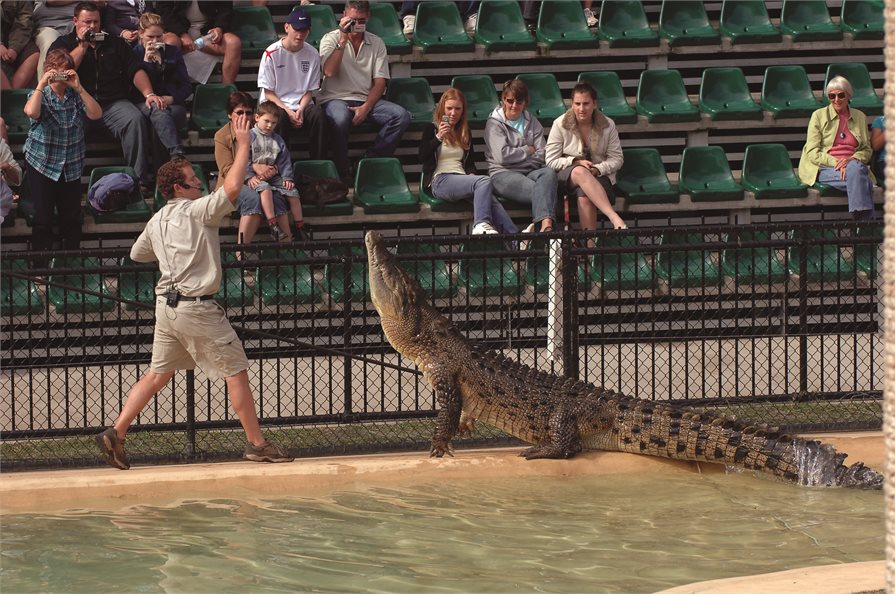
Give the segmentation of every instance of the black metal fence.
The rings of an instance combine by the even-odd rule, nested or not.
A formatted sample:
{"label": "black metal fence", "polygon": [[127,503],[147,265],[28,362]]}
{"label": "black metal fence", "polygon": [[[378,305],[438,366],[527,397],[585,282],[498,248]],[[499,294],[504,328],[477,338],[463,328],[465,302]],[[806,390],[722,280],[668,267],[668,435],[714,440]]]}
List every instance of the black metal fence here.
{"label": "black metal fence", "polygon": [[[682,401],[694,407],[719,407],[729,414],[794,429],[876,428],[881,424],[882,349],[879,308],[881,224],[825,223],[783,225],[663,227],[601,232],[588,237],[578,233],[507,237],[439,235],[405,238],[396,243],[398,255],[440,309],[466,335],[531,366],[576,377],[643,398]],[[434,401],[428,385],[385,341],[368,294],[363,245],[359,240],[282,245],[224,246],[224,282],[218,298],[243,340],[251,364],[249,374],[263,428],[296,455],[426,449],[433,429]],[[101,463],[91,437],[114,420],[129,389],[148,368],[153,333],[155,267],[130,262],[125,248],[59,253],[39,269],[28,252],[2,254],[2,329],[0,395],[3,469]],[[211,381],[199,371],[179,373],[140,416],[128,437],[128,450],[136,462],[220,459],[239,457],[244,445],[242,430],[228,405],[224,382]],[[484,426],[477,435],[456,445],[513,442],[510,437]]]}

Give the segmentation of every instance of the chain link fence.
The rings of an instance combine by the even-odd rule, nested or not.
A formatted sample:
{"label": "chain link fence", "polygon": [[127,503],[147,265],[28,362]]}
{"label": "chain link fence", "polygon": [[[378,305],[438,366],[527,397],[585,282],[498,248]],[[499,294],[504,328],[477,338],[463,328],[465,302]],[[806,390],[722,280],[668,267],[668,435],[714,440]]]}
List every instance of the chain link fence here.
{"label": "chain link fence", "polygon": [[[793,430],[877,428],[881,424],[882,347],[879,312],[881,224],[825,223],[738,227],[665,227],[583,234],[571,232],[531,236],[478,236],[434,235],[396,240],[396,252],[440,310],[467,336],[532,367],[576,377],[646,399],[675,401]],[[434,426],[434,397],[418,371],[397,355],[383,337],[377,313],[370,302],[364,249],[360,240],[281,245],[224,246],[224,283],[217,297],[243,341],[250,363],[249,376],[264,431],[298,456],[397,450],[427,450]],[[148,368],[152,343],[157,267],[130,262],[125,248],[60,253],[39,268],[28,252],[5,252],[2,257],[2,345],[0,349],[0,425],[3,469],[100,464],[92,436],[115,420],[129,389]],[[229,405],[224,381],[211,381],[199,371],[179,373],[139,417],[128,436],[128,450],[134,462],[171,462],[239,458],[245,437]],[[517,443],[513,438],[481,424],[475,437],[457,440],[456,447]]]}

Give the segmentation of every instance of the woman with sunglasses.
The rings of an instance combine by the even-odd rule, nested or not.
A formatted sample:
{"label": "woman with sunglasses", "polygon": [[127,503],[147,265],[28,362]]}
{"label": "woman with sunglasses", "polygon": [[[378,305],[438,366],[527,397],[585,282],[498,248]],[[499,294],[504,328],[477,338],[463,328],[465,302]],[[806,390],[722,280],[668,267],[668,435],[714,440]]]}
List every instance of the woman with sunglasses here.
{"label": "woman with sunglasses", "polygon": [[537,119],[525,109],[528,103],[528,88],[522,80],[514,79],[504,83],[500,105],[491,113],[485,127],[484,137],[486,150],[485,154],[495,194],[513,201],[531,204],[533,221],[523,232],[538,230],[544,232],[553,230],[556,206],[557,178],[554,170],[546,166],[545,153],[546,145],[543,128]]}
{"label": "woman with sunglasses", "polygon": [[837,76],[828,81],[826,93],[831,104],[815,111],[810,118],[806,140],[799,163],[798,174],[802,182],[810,186],[818,182],[834,187],[847,193],[850,212],[855,220],[874,219],[872,196],[874,179],[868,168],[872,154],[865,114],[849,106],[849,102],[853,94],[852,86],[845,77]]}
{"label": "woman with sunglasses", "polygon": [[[215,147],[215,159],[219,173],[216,189],[221,188],[236,156],[236,141],[232,123],[237,116],[247,116],[251,119],[254,113],[254,102],[246,92],[236,91],[228,97],[227,109],[229,122],[216,132],[214,137]],[[263,213],[259,193],[245,185],[240,191],[237,205],[240,213],[238,233],[238,243],[251,243],[261,224]],[[273,192],[275,216],[280,229],[289,229],[288,208],[284,197],[277,192]],[[257,174],[259,179],[266,180],[272,178],[278,173],[275,165],[270,165]],[[241,177],[245,172],[236,172]]]}
{"label": "woman with sunglasses", "polygon": [[616,229],[625,228],[625,223],[612,207],[610,200],[615,198],[613,187],[617,172],[623,165],[623,154],[617,130],[613,121],[601,113],[597,107],[597,92],[591,85],[580,81],[572,90],[571,98],[572,106],[565,114],[557,118],[552,124],[546,147],[547,164],[557,171],[561,190],[571,196],[576,196],[580,222],[583,230],[594,231],[597,226],[597,209],[605,214]]}
{"label": "woman with sunglasses", "polygon": [[449,87],[441,97],[435,109],[434,122],[424,128],[419,150],[419,155],[423,171],[423,187],[438,199],[449,201],[473,199],[474,220],[472,234],[518,233],[518,229],[492,192],[491,180],[488,176],[476,175],[475,160],[467,118],[467,105],[463,92]]}

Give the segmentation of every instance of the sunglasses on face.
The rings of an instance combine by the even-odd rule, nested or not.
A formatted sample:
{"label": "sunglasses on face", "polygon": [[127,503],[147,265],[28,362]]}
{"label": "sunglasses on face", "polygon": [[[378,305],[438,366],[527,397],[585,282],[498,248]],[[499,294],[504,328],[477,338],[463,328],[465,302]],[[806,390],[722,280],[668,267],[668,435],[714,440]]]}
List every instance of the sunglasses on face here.
{"label": "sunglasses on face", "polygon": [[236,110],[232,113],[242,116],[246,115],[250,115],[254,114],[252,110]]}
{"label": "sunglasses on face", "polygon": [[843,101],[846,97],[846,93],[842,92],[837,92],[839,93],[829,93],[828,95],[828,99],[832,101],[838,99]]}
{"label": "sunglasses on face", "polygon": [[509,105],[513,105],[520,104],[518,105],[524,104],[524,101],[520,99],[512,98],[505,98],[504,97],[503,102]]}

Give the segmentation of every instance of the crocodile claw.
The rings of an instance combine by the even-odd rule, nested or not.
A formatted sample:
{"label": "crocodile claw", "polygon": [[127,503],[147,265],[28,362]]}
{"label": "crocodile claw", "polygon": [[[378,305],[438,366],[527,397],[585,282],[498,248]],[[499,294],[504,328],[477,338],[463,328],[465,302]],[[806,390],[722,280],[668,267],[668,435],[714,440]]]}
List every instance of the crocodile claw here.
{"label": "crocodile claw", "polygon": [[441,458],[446,454],[451,457],[454,457],[453,449],[450,444],[442,445],[436,445],[434,443],[430,452],[430,457],[436,457]]}

